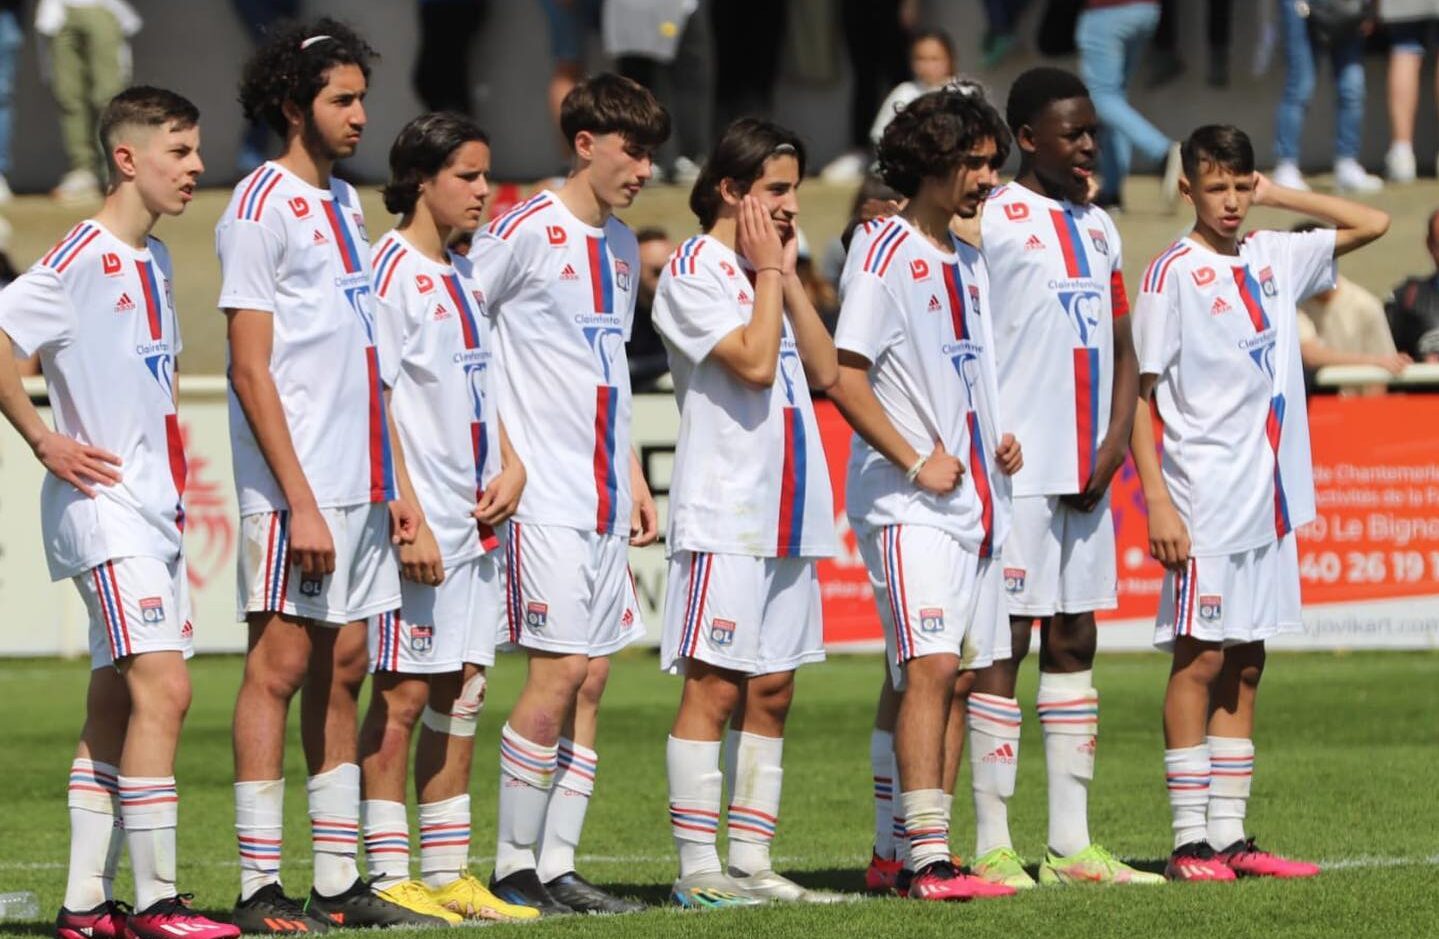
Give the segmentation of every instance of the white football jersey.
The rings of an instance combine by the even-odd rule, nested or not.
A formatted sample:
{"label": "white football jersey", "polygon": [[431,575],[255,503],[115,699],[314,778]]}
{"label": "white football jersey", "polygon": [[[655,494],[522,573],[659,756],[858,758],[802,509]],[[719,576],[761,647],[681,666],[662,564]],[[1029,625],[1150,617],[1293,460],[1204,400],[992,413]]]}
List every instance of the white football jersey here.
{"label": "white football jersey", "polygon": [[1007,428],[1023,442],[1026,468],[1014,481],[1016,495],[1061,495],[1079,492],[1089,479],[1110,420],[1114,362],[1113,320],[1129,312],[1122,275],[1122,252],[1119,234],[1109,216],[1099,207],[1055,201],[1016,182],[996,188],[985,205],[981,224],[983,253],[989,270],[1002,412]]}
{"label": "white football jersey", "polygon": [[[240,181],[215,230],[222,277],[219,308],[260,310],[274,314],[271,368],[299,463],[321,508],[351,506],[394,499],[393,465],[374,335],[368,239],[358,195],[349,184],[333,176],[329,189],[315,188],[272,161]],[[230,430],[239,507],[242,515],[287,508],[287,503],[268,466],[232,388],[230,395]]]}
{"label": "white football jersey", "polygon": [[732,250],[708,235],[692,237],[679,247],[660,276],[651,319],[666,345],[681,418],[669,499],[668,549],[768,557],[829,557],[837,552],[833,502],[826,461],[804,370],[787,316],[782,317],[782,333],[775,382],[763,389],[744,382],[708,355],[720,340],[752,320],[755,291],[751,273]]}
{"label": "white football jersey", "polygon": [[373,254],[376,336],[384,382],[391,389],[390,402],[410,479],[447,568],[474,558],[498,546],[495,530],[478,522],[471,514],[486,485],[501,468],[496,404],[490,389],[490,325],[480,312],[483,299],[467,258],[451,254],[449,264],[440,264],[422,255],[399,232],[391,231],[376,244]]}
{"label": "white football jersey", "polygon": [[946,496],[931,495],[907,480],[905,472],[854,435],[848,472],[846,507],[852,524],[862,536],[878,527],[905,524],[929,525],[948,532],[968,550],[983,557],[997,556],[1009,531],[1012,488],[1010,478],[999,469],[995,455],[1001,429],[988,274],[980,251],[951,236],[952,253],[940,251],[903,219],[895,216],[851,256],[857,262],[847,285],[835,337],[836,345],[871,361],[870,383],[889,420],[919,454],[928,455],[938,441],[966,467],[960,486]]}
{"label": "white football jersey", "polygon": [[584,224],[551,192],[542,192],[512,209],[475,237],[470,255],[475,277],[485,297],[485,313],[494,323],[499,413],[527,474],[526,490],[515,517],[519,521],[628,535],[631,509],[630,462],[631,387],[625,347],[632,327],[639,267],[637,241],[628,227],[612,216],[601,229]]}
{"label": "white football jersey", "polygon": [[50,574],[56,580],[79,574],[107,560],[129,556],[155,557],[170,562],[181,557],[186,462],[174,400],[175,363],[182,346],[172,297],[170,256],[161,241],[150,237],[146,250],[135,249],[92,220],[78,225],[27,272],[0,293],[0,326],[11,338],[20,357],[39,353],[57,432],[119,456],[121,482],[114,485],[95,484],[93,500],[52,474],[45,475],[41,492],[42,531]]}
{"label": "white football jersey", "polygon": [[[1247,238],[1239,256],[1219,255],[1187,238],[1173,244],[1147,268],[1134,316],[1141,374],[1156,374],[1155,398],[1164,423],[1162,467],[1171,498],[1188,526],[1195,556],[1214,556],[1246,551],[1274,541],[1294,528],[1290,498],[1299,495],[1301,512],[1313,514],[1312,474],[1293,493],[1283,471],[1298,458],[1279,458],[1294,385],[1293,366],[1297,364],[1296,303],[1333,276],[1333,233],[1318,232],[1303,236],[1263,233]],[[1304,408],[1302,392],[1294,406]]]}

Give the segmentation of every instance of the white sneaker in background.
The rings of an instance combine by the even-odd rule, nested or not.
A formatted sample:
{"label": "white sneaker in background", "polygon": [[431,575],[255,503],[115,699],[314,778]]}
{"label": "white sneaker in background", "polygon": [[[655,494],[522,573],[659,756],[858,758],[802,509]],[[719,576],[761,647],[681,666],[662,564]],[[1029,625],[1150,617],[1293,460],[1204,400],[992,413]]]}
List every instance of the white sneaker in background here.
{"label": "white sneaker in background", "polygon": [[1406,142],[1395,142],[1390,147],[1385,158],[1385,175],[1389,181],[1397,183],[1409,183],[1415,181],[1417,174],[1416,158],[1411,144]]}
{"label": "white sneaker in background", "polygon": [[1383,190],[1383,181],[1377,176],[1370,174],[1353,158],[1343,158],[1336,161],[1334,167],[1335,190],[1339,192],[1358,194],[1370,194]]}
{"label": "white sneaker in background", "polygon": [[1177,206],[1179,199],[1179,180],[1182,173],[1181,143],[1173,142],[1170,147],[1165,160],[1161,182],[1161,192],[1162,196],[1171,208]]}
{"label": "white sneaker in background", "polygon": [[0,175],[0,205],[7,204],[13,200],[13,193],[8,184],[8,180],[2,175]]}
{"label": "white sneaker in background", "polygon": [[1304,179],[1302,174],[1295,163],[1291,161],[1282,161],[1275,166],[1270,176],[1271,181],[1282,187],[1304,191],[1309,191],[1310,187]]}
{"label": "white sneaker in background", "polygon": [[51,193],[52,198],[63,204],[74,204],[100,200],[101,194],[98,181],[94,173],[87,169],[75,169],[66,173]]}
{"label": "white sneaker in background", "polygon": [[821,171],[820,176],[823,181],[830,183],[857,183],[862,180],[866,164],[865,156],[853,150],[845,153],[828,163]]}
{"label": "white sneaker in background", "polygon": [[672,175],[674,182],[679,185],[692,186],[700,174],[700,166],[688,157],[681,155],[674,160]]}

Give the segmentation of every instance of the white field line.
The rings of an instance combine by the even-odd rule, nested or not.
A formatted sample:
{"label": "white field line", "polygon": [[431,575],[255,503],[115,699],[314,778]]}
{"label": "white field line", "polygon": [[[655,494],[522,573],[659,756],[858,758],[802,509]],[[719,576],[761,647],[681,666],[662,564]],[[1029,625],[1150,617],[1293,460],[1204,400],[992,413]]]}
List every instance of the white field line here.
{"label": "white field line", "polygon": [[[1439,866],[1439,853],[1422,856],[1363,856],[1316,861],[1325,870],[1356,870],[1419,866]],[[641,864],[674,862],[674,856],[665,855],[578,855],[578,861],[599,864]],[[0,861],[0,871],[14,870],[21,871],[64,870],[67,866],[66,861]],[[233,858],[203,858],[194,860],[182,860],[181,867],[221,868],[226,867],[238,869],[238,861]],[[834,863],[834,859],[829,857],[781,856],[775,859],[782,866],[800,866]],[[493,856],[478,855],[468,858],[472,863],[487,864],[494,860]],[[309,867],[311,860],[302,858],[284,863],[299,867]],[[856,861],[856,871],[860,870]]]}

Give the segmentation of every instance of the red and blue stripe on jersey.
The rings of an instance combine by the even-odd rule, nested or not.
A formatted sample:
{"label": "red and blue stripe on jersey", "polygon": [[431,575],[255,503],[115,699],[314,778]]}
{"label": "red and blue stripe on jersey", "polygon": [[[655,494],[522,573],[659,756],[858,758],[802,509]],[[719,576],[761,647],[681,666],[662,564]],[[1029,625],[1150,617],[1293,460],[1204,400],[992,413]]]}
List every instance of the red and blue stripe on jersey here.
{"label": "red and blue stripe on jersey", "polygon": [[1060,246],[1068,278],[1091,277],[1090,264],[1075,220],[1071,211],[1064,209],[1050,209],[1050,216]]}
{"label": "red and blue stripe on jersey", "polygon": [[91,570],[102,620],[105,626],[113,662],[131,654],[133,650],[123,603],[123,599],[115,572],[113,561],[106,561]]}
{"label": "red and blue stripe on jersey", "polygon": [[1101,392],[1099,381],[1101,371],[1100,350],[1089,347],[1080,347],[1073,350],[1077,457],[1077,481],[1081,488],[1087,484],[1096,466],[1099,435],[1099,411]]}
{"label": "red and blue stripe on jersey", "polygon": [[384,242],[374,262],[373,284],[377,296],[381,298],[387,297],[390,285],[402,259],[407,255],[408,251],[398,238],[390,237]]}
{"label": "red and blue stripe on jersey", "polygon": [[702,236],[693,236],[682,243],[672,256],[670,262],[670,269],[672,276],[687,275],[695,274],[697,270],[697,259],[704,246],[704,240]]}
{"label": "red and blue stripe on jersey", "polygon": [[508,240],[518,230],[522,223],[539,212],[549,204],[549,193],[541,192],[514,207],[508,212],[491,222],[487,231],[503,240]]}
{"label": "red and blue stripe on jersey", "polygon": [[[457,274],[452,272],[441,277],[447,292],[456,308],[457,318],[460,324],[464,346],[468,351],[480,348],[480,330],[477,317]],[[484,492],[483,477],[489,456],[488,449],[489,445],[483,413],[476,413],[470,424],[470,433],[474,466],[475,498],[478,503]],[[483,522],[476,521],[480,542],[486,551],[493,550],[499,542],[493,528]]]}
{"label": "red and blue stripe on jersey", "polygon": [[1141,293],[1156,293],[1162,290],[1169,271],[1175,262],[1190,252],[1190,247],[1181,240],[1172,244],[1154,259],[1147,268],[1141,282]]}
{"label": "red and blue stripe on jersey", "polygon": [[101,227],[89,222],[83,222],[76,226],[39,261],[41,265],[52,269],[57,273],[63,273],[83,250],[101,234]]}
{"label": "red and blue stripe on jersey", "polygon": [[[619,486],[619,471],[617,465],[617,432],[620,389],[612,376],[603,376],[603,381],[596,386],[596,405],[594,427],[593,469],[597,500],[596,519],[597,532],[606,533],[617,530],[620,523],[617,518]],[[607,240],[604,236],[587,236],[586,250],[594,313],[607,315],[613,312],[613,275]],[[603,338],[595,338],[598,345]]]}
{"label": "red and blue stripe on jersey", "polygon": [[808,462],[806,431],[803,412],[796,406],[788,405],[783,408],[784,442],[776,552],[777,557],[798,557],[802,550]]}
{"label": "red and blue stripe on jersey", "polygon": [[905,226],[892,219],[871,244],[866,254],[862,270],[882,278],[888,269],[900,246],[907,238],[909,233]]}
{"label": "red and blue stripe on jersey", "polygon": [[261,217],[268,197],[282,179],[283,171],[268,163],[263,165],[251,175],[249,182],[239,200],[236,209],[236,218],[254,221],[258,221]]}
{"label": "red and blue stripe on jersey", "polygon": [[[172,411],[164,416],[168,460],[177,495],[176,512],[176,526],[183,533],[185,525],[185,516],[183,500],[188,474],[188,465],[184,449],[183,438],[176,413]],[[160,281],[152,260],[136,260],[135,264],[141,287],[141,293],[145,308],[149,338],[153,341],[159,341],[164,335],[164,309],[161,299]]]}
{"label": "red and blue stripe on jersey", "polygon": [[[984,440],[977,411],[971,406],[965,416],[969,439],[968,468],[980,504],[983,535],[978,554],[982,557],[991,557],[993,548],[994,502]],[[973,338],[967,324],[968,314],[964,299],[965,294],[961,271],[957,263],[944,264],[944,277],[955,342],[963,342]],[[957,373],[960,380],[965,380],[963,375]]]}
{"label": "red and blue stripe on jersey", "polygon": [[902,665],[915,656],[913,632],[908,615],[907,595],[905,589],[902,548],[902,524],[882,528],[880,537],[884,579],[896,641],[896,663]]}
{"label": "red and blue stripe on jersey", "polygon": [[[1285,409],[1285,399],[1282,393],[1272,395],[1266,418],[1266,437],[1271,447],[1274,460],[1273,480],[1274,492],[1274,511],[1276,535],[1281,538],[1291,530],[1290,517],[1282,476],[1279,455]],[[1231,268],[1233,277],[1241,299],[1257,335],[1270,328],[1270,322],[1262,302],[1262,292],[1247,264]]]}
{"label": "red and blue stripe on jersey", "polygon": [[341,217],[335,199],[326,199],[322,201],[324,213],[332,232],[334,242],[339,252],[344,271],[348,274],[360,273],[363,269],[362,262],[351,230]]}
{"label": "red and blue stripe on jersey", "polygon": [[375,656],[375,669],[381,672],[399,672],[399,650],[402,621],[398,610],[381,612],[377,617],[377,646]]}
{"label": "red and blue stripe on jersey", "polygon": [[676,654],[679,658],[693,657],[697,650],[705,612],[712,561],[711,555],[704,552],[691,552],[688,579],[687,595],[683,625],[679,644]]}

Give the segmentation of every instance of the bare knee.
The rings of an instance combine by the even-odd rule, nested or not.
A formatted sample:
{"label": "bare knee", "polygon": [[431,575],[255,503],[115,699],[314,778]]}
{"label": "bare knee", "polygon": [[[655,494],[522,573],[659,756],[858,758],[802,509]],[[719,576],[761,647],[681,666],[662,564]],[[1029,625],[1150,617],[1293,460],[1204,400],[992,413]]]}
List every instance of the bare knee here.
{"label": "bare knee", "polygon": [[1057,614],[1042,625],[1041,668],[1046,671],[1062,673],[1080,672],[1092,668],[1096,649],[1097,633],[1094,615],[1090,613],[1075,614]]}
{"label": "bare knee", "polygon": [[1210,687],[1216,684],[1223,669],[1225,657],[1222,649],[1211,644],[1203,644],[1181,640],[1176,647],[1174,661],[1170,677],[1183,681]]}
{"label": "bare knee", "polygon": [[607,685],[610,669],[610,662],[608,657],[589,659],[583,680],[577,691],[577,708],[592,711],[597,710]]}
{"label": "bare knee", "polygon": [[1020,664],[1029,653],[1034,622],[1034,617],[1014,617],[1010,619],[1011,639],[1011,656],[1006,667],[1016,670]]}
{"label": "bare knee", "polygon": [[713,668],[691,660],[687,669],[679,711],[674,727],[677,737],[692,737],[702,733],[706,737],[716,737],[740,706],[742,685],[735,674]]}

